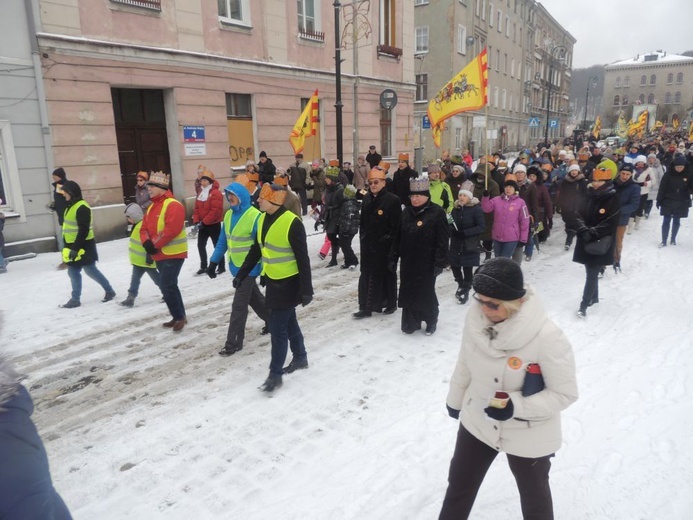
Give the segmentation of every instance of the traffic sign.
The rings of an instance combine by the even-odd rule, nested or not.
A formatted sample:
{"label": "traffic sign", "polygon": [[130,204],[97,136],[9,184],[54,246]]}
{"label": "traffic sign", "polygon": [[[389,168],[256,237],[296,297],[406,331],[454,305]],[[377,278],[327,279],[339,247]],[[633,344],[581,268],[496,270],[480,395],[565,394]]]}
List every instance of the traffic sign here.
{"label": "traffic sign", "polygon": [[398,100],[397,94],[394,90],[390,89],[386,89],[381,92],[380,97],[380,103],[381,107],[387,110],[394,108],[397,104]]}
{"label": "traffic sign", "polygon": [[425,129],[430,129],[431,127],[431,125],[429,117],[426,115],[424,115],[422,119],[422,128]]}
{"label": "traffic sign", "polygon": [[549,120],[549,127],[553,129],[554,129],[559,127],[559,120],[557,119],[553,119],[553,118]]}
{"label": "traffic sign", "polygon": [[540,126],[540,122],[538,117],[530,117],[529,119],[528,126],[531,128],[537,128]]}

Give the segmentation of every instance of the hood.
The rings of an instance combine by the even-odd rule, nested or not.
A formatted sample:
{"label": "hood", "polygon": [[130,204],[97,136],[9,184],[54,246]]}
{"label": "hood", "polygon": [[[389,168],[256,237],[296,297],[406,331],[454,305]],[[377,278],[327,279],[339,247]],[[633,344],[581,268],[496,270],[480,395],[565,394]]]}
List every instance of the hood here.
{"label": "hood", "polygon": [[125,210],[126,217],[129,217],[136,223],[140,222],[143,218],[143,212],[141,208],[138,204],[134,203],[129,203]]}
{"label": "hood", "polygon": [[0,411],[2,411],[5,403],[18,392],[20,382],[24,378],[15,371],[14,367],[7,358],[0,354]]}
{"label": "hood", "polygon": [[238,182],[233,182],[227,186],[223,191],[232,193],[238,197],[240,202],[238,206],[231,206],[231,210],[235,213],[242,213],[246,211],[251,205],[251,199],[250,194],[246,187]]}
{"label": "hood", "polygon": [[71,197],[70,204],[71,205],[80,200],[82,200],[82,194],[80,186],[76,182],[72,181],[66,181],[62,186],[62,191],[69,193]]}

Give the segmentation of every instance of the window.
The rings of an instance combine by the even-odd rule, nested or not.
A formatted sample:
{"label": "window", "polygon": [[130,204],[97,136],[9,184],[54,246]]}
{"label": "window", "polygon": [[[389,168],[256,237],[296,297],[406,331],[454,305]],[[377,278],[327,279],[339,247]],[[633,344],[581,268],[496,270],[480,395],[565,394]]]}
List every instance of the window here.
{"label": "window", "polygon": [[[665,96],[665,100],[664,103],[667,104],[671,104],[672,102],[672,96],[671,92],[666,92]],[[673,81],[673,76],[672,79]]]}
{"label": "window", "polygon": [[488,13],[489,11],[489,22],[488,20],[489,27],[493,27],[494,23],[494,16],[495,12],[493,4],[489,4]]}
{"label": "window", "polygon": [[498,87],[494,87],[493,96],[493,104],[495,108],[498,108],[499,100],[499,89]]}
{"label": "window", "polygon": [[488,70],[492,70],[492,59],[491,59],[493,55],[492,47],[489,45],[487,49],[487,66]]}
{"label": "window", "polygon": [[647,83],[647,79],[646,75],[642,75],[641,78],[640,84],[641,86],[645,86]]}
{"label": "window", "polygon": [[629,87],[630,83],[630,79],[629,76],[625,76],[623,84],[624,87]]}
{"label": "window", "polygon": [[618,76],[615,81],[615,88],[620,88],[621,86],[621,78],[622,77]]}
{"label": "window", "polygon": [[647,102],[649,104],[654,104],[655,102],[655,98],[653,93],[651,93],[648,95]]}
{"label": "window", "polygon": [[429,26],[420,26],[415,28],[415,53],[418,54],[427,53],[429,50]]}
{"label": "window", "polygon": [[161,0],[111,0],[111,2],[135,6],[154,10],[161,11]]}
{"label": "window", "polygon": [[318,0],[297,0],[298,30],[300,36],[307,39],[314,39],[320,41],[324,41],[324,33],[321,32],[320,3]]}
{"label": "window", "polygon": [[650,85],[656,85],[656,75],[654,74],[653,73],[650,77]]}
{"label": "window", "polygon": [[508,57],[507,53],[504,53],[503,69],[503,73],[507,75],[508,71]]}
{"label": "window", "polygon": [[681,92],[676,92],[674,96],[674,104],[681,104]]}
{"label": "window", "polygon": [[500,50],[496,50],[495,69],[497,71],[499,71],[500,57]]}
{"label": "window", "polygon": [[16,212],[23,216],[24,210],[24,204],[20,188],[20,182],[19,175],[12,135],[10,122],[0,120],[0,198],[2,201],[0,204],[0,209],[6,212]]}
{"label": "window", "polygon": [[395,0],[380,0],[380,33],[379,44],[391,47],[396,47],[396,17]]}
{"label": "window", "polygon": [[254,159],[254,140],[251,95],[247,94],[242,94],[226,93],[227,130],[229,145],[229,158],[231,167],[240,167],[245,165],[247,161]]}
{"label": "window", "polygon": [[226,93],[226,102],[227,118],[244,118],[252,117],[251,108],[251,96],[248,94],[232,94]]}
{"label": "window", "polygon": [[480,14],[480,10],[481,0],[476,0],[475,5],[475,14],[478,18]]}
{"label": "window", "polygon": [[624,95],[622,101],[622,105],[628,105],[629,100],[627,95]]}
{"label": "window", "polygon": [[645,96],[644,94],[640,94],[638,100],[640,104],[646,103],[645,102]]}
{"label": "window", "polygon": [[416,80],[416,96],[415,101],[427,101],[428,97],[427,96],[427,87],[428,81],[427,74],[418,74],[415,76]]}
{"label": "window", "polygon": [[218,0],[218,12],[220,20],[223,22],[235,24],[250,25],[250,15],[249,0]]}
{"label": "window", "polygon": [[392,131],[392,109],[385,109],[381,107],[380,112],[380,135],[381,137],[380,152],[383,157],[387,157],[392,155],[392,137],[391,139]]}
{"label": "window", "polygon": [[481,0],[481,19],[485,21],[486,19],[486,0]]}
{"label": "window", "polygon": [[506,34],[505,33],[507,39],[508,38],[510,37],[510,27],[511,29],[510,21],[508,16],[506,16],[505,20]]}
{"label": "window", "polygon": [[424,5],[428,4],[430,2],[427,0],[415,0],[415,6]]}
{"label": "window", "polygon": [[515,61],[513,57],[511,61],[511,65],[510,74],[513,79],[515,76]]}
{"label": "window", "polygon": [[619,95],[615,95],[613,99],[613,105],[615,106],[619,106],[620,104],[620,97]]}
{"label": "window", "polygon": [[667,78],[667,84],[672,84],[673,82],[673,73],[668,73]]}
{"label": "window", "polygon": [[455,149],[457,150],[461,150],[462,146],[462,139],[461,130],[463,130],[459,127],[455,127]]}
{"label": "window", "polygon": [[521,78],[521,62],[518,62],[517,67],[517,77],[519,81]]}
{"label": "window", "polygon": [[676,83],[678,84],[682,84],[683,82],[683,73],[678,73],[677,76]]}
{"label": "window", "polygon": [[466,27],[462,25],[458,25],[457,38],[457,52],[465,56],[467,51],[466,47],[467,45],[466,39],[467,41],[467,32]]}
{"label": "window", "polygon": [[498,9],[497,16],[497,29],[499,33],[502,33],[502,27],[503,15],[501,11],[499,10]]}
{"label": "window", "polygon": [[501,94],[501,108],[504,110],[506,110],[507,106],[507,91],[506,89],[502,89]]}

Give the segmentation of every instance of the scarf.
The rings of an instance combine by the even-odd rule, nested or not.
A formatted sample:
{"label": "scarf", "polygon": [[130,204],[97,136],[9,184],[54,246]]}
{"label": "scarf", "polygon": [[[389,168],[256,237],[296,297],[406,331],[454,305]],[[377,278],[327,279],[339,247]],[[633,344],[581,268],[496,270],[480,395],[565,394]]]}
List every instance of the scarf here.
{"label": "scarf", "polygon": [[197,200],[199,200],[202,202],[208,201],[207,200],[212,187],[212,185],[211,184],[206,187],[203,188],[197,198]]}

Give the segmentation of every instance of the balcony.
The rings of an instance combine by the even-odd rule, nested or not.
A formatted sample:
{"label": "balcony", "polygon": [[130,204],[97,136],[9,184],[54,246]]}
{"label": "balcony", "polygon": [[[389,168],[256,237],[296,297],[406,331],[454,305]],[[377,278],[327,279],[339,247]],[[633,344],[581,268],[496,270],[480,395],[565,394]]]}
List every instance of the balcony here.
{"label": "balcony", "polygon": [[380,55],[388,56],[396,58],[398,61],[403,54],[403,49],[388,45],[377,45],[377,53]]}
{"label": "balcony", "polygon": [[149,9],[157,11],[161,11],[161,0],[109,0],[113,3],[116,3]]}
{"label": "balcony", "polygon": [[324,43],[325,39],[325,33],[320,31],[314,31],[306,29],[299,27],[298,32],[299,37],[304,39],[317,42]]}

